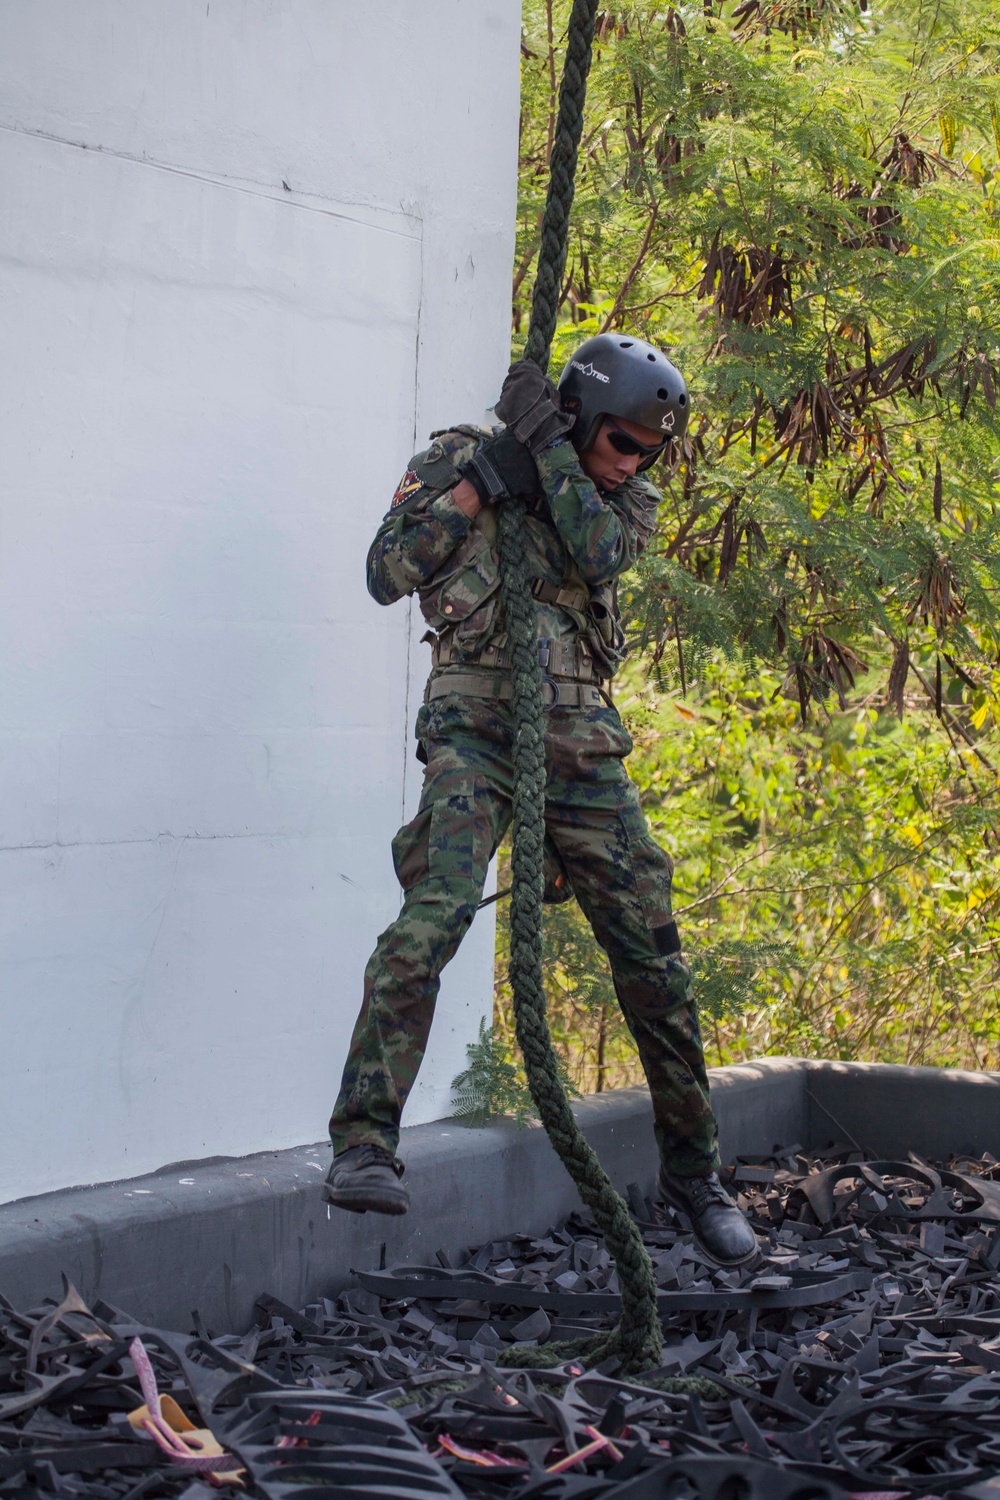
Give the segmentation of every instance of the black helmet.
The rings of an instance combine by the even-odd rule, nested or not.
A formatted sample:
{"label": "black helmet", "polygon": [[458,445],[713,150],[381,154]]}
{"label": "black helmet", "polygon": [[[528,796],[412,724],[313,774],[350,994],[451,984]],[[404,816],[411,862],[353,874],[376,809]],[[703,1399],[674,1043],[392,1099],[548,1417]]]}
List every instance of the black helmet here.
{"label": "black helmet", "polygon": [[[584,452],[594,443],[601,418],[614,415],[663,433],[665,442],[683,436],[687,426],[689,406],[686,384],[679,371],[662,352],[646,342],[618,333],[603,333],[584,341],[569,359],[557,384],[566,410],[578,413],[571,439],[578,452]],[[655,461],[655,454],[638,467],[645,468]]]}

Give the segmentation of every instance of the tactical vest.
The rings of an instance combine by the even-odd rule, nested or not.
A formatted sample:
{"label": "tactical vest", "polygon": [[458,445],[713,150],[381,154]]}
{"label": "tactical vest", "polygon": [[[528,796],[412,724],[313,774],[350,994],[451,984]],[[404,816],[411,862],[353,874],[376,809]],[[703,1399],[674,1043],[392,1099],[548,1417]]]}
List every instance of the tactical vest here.
{"label": "tactical vest", "polygon": [[[495,548],[497,522],[494,510],[485,507],[477,513],[471,529],[442,568],[419,594],[420,608],[430,628],[435,667],[456,664],[506,667],[506,636],[500,611],[498,554]],[[536,598],[566,612],[575,627],[574,640],[551,642],[550,675],[602,680],[611,678],[624,658],[624,636],[619,622],[615,584],[588,586],[573,560],[569,559],[560,583],[538,577],[533,580],[532,591]],[[535,525],[547,524],[535,518]]]}

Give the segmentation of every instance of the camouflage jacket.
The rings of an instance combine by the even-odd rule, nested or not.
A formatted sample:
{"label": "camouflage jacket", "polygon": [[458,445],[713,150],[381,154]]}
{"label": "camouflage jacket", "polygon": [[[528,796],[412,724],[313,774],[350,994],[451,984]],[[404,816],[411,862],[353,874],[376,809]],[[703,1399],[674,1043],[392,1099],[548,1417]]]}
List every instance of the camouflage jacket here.
{"label": "camouflage jacket", "polygon": [[[487,429],[463,426],[433,434],[431,446],[412,459],[369,551],[366,582],[373,599],[387,605],[417,590],[422,612],[452,663],[475,663],[486,645],[503,646],[504,634],[500,605],[495,513],[486,507],[472,520],[457,507],[450,492]],[[594,655],[600,677],[611,677],[625,654],[616,601],[616,579],[634,563],[653,533],[660,494],[638,475],[603,496],[584,473],[575,450],[567,440],[545,451],[536,459],[542,487],[526,518],[526,544],[537,604],[540,638],[584,641]]]}

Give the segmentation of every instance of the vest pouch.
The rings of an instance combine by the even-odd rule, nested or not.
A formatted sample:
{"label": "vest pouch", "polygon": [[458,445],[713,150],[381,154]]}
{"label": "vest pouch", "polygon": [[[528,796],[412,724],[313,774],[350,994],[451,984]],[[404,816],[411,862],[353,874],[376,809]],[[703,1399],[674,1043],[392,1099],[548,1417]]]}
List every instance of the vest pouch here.
{"label": "vest pouch", "polygon": [[593,652],[596,667],[600,676],[608,678],[613,677],[625,656],[625,638],[618,615],[616,595],[613,584],[605,584],[592,589],[587,614],[587,626],[585,637]]}
{"label": "vest pouch", "polygon": [[420,591],[420,606],[425,619],[438,634],[446,633],[453,650],[472,656],[482,649],[493,634],[498,604],[499,571],[496,557],[482,532],[474,529],[462,542],[446,568],[435,574],[429,586]]}

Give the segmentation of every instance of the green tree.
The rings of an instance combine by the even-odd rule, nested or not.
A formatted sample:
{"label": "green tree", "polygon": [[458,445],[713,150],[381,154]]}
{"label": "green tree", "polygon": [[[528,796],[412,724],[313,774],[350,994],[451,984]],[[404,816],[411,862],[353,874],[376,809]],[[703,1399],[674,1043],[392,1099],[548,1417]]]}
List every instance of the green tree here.
{"label": "green tree", "polygon": [[[997,399],[1000,367],[1000,20],[987,0],[746,0],[609,6],[599,18],[555,361],[591,331],[626,329],[667,347],[689,379],[694,416],[682,449],[657,476],[665,494],[659,534],[621,593],[634,648],[631,668],[616,692],[638,747],[631,763],[653,828],[677,860],[676,899],[717,1059],[774,1050],[1000,1066],[996,1001],[1000,954],[997,792],[1000,761],[1000,542]],[[552,913],[546,933],[554,1033],[580,1086],[602,1086],[638,1077],[603,968],[575,905]],[[568,6],[563,0],[525,0],[519,222],[513,297],[514,349],[524,337],[554,117],[556,80]],[[502,939],[498,956],[498,1025],[508,1030]]]}

